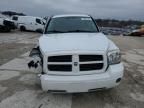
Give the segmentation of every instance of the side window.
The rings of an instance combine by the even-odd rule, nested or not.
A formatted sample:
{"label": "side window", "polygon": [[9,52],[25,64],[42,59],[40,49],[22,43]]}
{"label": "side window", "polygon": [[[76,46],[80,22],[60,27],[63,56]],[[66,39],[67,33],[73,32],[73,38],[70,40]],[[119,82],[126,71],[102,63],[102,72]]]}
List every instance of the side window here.
{"label": "side window", "polygon": [[36,23],[41,24],[41,20],[40,19],[36,19]]}
{"label": "side window", "polygon": [[42,24],[45,25],[45,24],[42,20]]}
{"label": "side window", "polygon": [[18,19],[19,18],[15,16],[11,19],[17,21]]}

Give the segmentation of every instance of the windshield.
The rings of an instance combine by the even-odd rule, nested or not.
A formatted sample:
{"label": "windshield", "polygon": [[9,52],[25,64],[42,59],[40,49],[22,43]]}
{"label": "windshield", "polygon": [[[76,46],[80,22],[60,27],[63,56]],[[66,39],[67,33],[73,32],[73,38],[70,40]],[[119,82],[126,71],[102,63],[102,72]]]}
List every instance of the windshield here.
{"label": "windshield", "polygon": [[77,32],[98,32],[98,28],[97,27],[92,19],[93,18],[87,17],[60,17],[56,18],[52,18],[49,23],[47,28],[46,29],[46,33],[62,33]]}

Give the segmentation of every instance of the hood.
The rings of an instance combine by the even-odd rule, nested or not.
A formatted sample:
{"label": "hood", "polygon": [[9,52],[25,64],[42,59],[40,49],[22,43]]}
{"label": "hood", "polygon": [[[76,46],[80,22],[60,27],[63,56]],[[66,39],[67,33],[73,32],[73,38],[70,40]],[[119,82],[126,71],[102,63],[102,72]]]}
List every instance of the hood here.
{"label": "hood", "polygon": [[41,48],[42,52],[48,52],[65,51],[71,51],[75,50],[80,51],[106,51],[108,47],[109,41],[105,35],[101,33],[60,33],[56,34],[44,34],[44,35],[40,37],[39,42],[40,50]]}
{"label": "hood", "polygon": [[6,18],[5,21],[15,22],[13,20]]}

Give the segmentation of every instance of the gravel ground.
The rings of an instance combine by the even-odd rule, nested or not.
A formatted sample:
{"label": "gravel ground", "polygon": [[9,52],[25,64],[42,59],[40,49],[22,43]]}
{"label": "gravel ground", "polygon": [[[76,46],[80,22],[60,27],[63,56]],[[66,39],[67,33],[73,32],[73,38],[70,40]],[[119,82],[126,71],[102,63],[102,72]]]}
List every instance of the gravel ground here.
{"label": "gravel ground", "polygon": [[[42,91],[40,87],[36,82],[36,74],[33,72],[36,70],[29,70],[26,65],[27,61],[29,58],[27,57],[28,53],[25,53],[28,51],[35,45],[40,34],[29,32],[20,32],[16,31],[11,33],[0,33],[0,64],[5,64],[0,66],[0,108],[143,108],[144,104],[144,43],[144,37],[133,37],[125,36],[127,37],[117,36],[107,36],[112,40],[119,46],[122,51],[122,60],[124,64],[125,68],[124,78],[119,86],[111,90],[94,92],[90,93],[66,94],[56,94],[46,93]],[[20,55],[24,53],[27,54]],[[7,61],[12,60],[9,62]]]}
{"label": "gravel ground", "polygon": [[[32,41],[36,38],[39,37],[39,34],[38,34],[31,32],[20,32],[18,31],[14,32],[14,31],[10,33],[0,33],[0,65],[1,65],[9,61],[10,60],[19,56],[25,52],[29,51],[30,49],[34,47],[35,43]],[[24,41],[26,40],[27,42]],[[28,42],[29,41],[31,42]]]}
{"label": "gravel ground", "polygon": [[29,51],[34,45],[33,44],[29,44],[15,43],[7,43],[9,44],[4,44],[0,45],[0,52],[1,50],[0,55],[0,65],[1,65],[9,61],[9,60],[13,60],[12,59],[19,56],[25,52]]}

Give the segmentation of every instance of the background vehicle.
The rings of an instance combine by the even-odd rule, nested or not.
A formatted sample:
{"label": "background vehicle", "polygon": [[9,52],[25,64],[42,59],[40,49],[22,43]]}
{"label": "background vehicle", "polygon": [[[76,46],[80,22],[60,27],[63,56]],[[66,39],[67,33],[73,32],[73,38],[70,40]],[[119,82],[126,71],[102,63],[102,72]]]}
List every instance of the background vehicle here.
{"label": "background vehicle", "polygon": [[33,67],[39,69],[39,76],[43,91],[58,92],[62,93],[69,92],[67,93],[82,92],[89,92],[98,90],[111,88],[119,85],[121,80],[123,76],[123,65],[121,62],[120,50],[116,45],[103,34],[99,31],[98,27],[95,22],[90,16],[86,15],[59,15],[51,17],[46,26],[44,34],[40,37],[38,46],[31,51],[30,56],[34,58],[28,64],[29,68]]}
{"label": "background vehicle", "polygon": [[27,16],[13,16],[12,19],[15,23],[15,26],[16,24],[18,28],[22,31],[28,30],[31,31],[36,31],[43,30],[45,23],[44,19],[39,17]]}
{"label": "background vehicle", "polygon": [[144,36],[144,25],[142,25],[139,29],[133,30],[132,33],[129,34],[132,36]]}
{"label": "background vehicle", "polygon": [[0,31],[5,32],[10,32],[11,30],[16,28],[16,27],[13,21],[7,18],[0,18]]}

